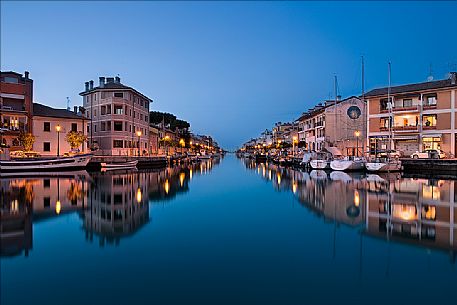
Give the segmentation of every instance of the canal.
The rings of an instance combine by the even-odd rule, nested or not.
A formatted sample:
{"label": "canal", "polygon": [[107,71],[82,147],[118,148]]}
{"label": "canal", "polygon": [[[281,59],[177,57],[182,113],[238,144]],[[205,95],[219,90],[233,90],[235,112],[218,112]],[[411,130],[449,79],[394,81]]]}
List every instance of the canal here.
{"label": "canal", "polygon": [[396,304],[407,303],[454,304],[457,281],[456,252],[457,248],[457,181],[403,177],[399,175],[373,175],[318,172],[309,173],[269,164],[258,164],[229,155],[225,159],[208,161],[200,164],[177,166],[163,170],[92,173],[85,172],[31,177],[1,177],[1,304],[326,304]]}

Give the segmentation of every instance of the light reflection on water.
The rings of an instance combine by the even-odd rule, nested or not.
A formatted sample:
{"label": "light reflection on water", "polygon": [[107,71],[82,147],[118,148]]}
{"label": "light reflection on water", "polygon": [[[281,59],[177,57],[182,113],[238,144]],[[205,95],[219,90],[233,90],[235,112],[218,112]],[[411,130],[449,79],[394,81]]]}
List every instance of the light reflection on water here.
{"label": "light reflection on water", "polygon": [[361,227],[364,234],[382,239],[440,250],[449,253],[451,262],[455,264],[457,245],[457,181],[451,180],[415,178],[407,178],[398,173],[387,173],[371,174],[316,170],[307,172],[284,167],[270,163],[257,163],[253,160],[245,159],[244,163],[247,168],[252,170],[269,182],[278,191],[292,192],[301,204],[326,220],[354,227]]}

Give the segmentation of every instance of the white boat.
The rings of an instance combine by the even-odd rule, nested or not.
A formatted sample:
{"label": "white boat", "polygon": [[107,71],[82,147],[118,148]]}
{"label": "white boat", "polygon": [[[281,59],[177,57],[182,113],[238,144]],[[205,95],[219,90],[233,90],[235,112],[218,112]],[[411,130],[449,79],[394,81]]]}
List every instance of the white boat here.
{"label": "white boat", "polygon": [[125,169],[136,168],[138,161],[139,160],[133,160],[135,161],[120,162],[116,162],[108,163],[102,162],[101,164],[102,170],[108,170]]}
{"label": "white boat", "polygon": [[345,157],[347,158],[340,159],[336,159],[330,162],[330,166],[332,170],[339,171],[360,171],[364,169],[365,165],[365,161],[363,158],[357,157]]}
{"label": "white boat", "polygon": [[208,155],[204,154],[197,157],[202,160],[208,159],[211,159],[211,155]]}
{"label": "white boat", "polygon": [[329,168],[329,162],[328,160],[318,159],[314,159],[309,162],[311,168],[314,169],[325,169]]}
{"label": "white boat", "polygon": [[82,154],[69,157],[41,158],[24,158],[8,160],[0,160],[0,170],[3,172],[30,171],[37,171],[60,170],[81,169],[86,167],[90,160],[93,154]]}
{"label": "white boat", "polygon": [[387,172],[400,171],[402,166],[401,165],[401,161],[399,160],[387,160],[383,162],[382,161],[368,162],[365,165],[367,170],[371,172]]}

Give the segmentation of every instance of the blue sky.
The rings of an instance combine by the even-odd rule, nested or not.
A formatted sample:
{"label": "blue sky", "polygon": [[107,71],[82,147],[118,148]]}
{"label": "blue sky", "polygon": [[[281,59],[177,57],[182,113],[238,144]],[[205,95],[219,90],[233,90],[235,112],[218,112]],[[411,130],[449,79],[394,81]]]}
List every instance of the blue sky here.
{"label": "blue sky", "polygon": [[442,78],[451,69],[456,71],[457,57],[457,43],[455,25],[457,2],[247,2],[79,2],[7,2],[1,1],[1,70],[28,71],[35,82],[34,100],[38,102],[61,108],[66,107],[66,96],[70,97],[72,105],[82,103],[78,93],[83,90],[85,81],[92,79],[97,83],[98,77],[120,75],[122,82],[135,88],[154,100],[152,110],[168,111],[191,122],[193,131],[213,135],[225,148],[233,148],[271,126],[275,121],[291,121],[319,101],[332,97],[334,74],[338,75],[340,93],[343,97],[360,93],[360,56],[365,56],[366,89],[387,85],[387,62],[392,61],[392,83],[397,84],[427,80],[431,63],[434,78]]}

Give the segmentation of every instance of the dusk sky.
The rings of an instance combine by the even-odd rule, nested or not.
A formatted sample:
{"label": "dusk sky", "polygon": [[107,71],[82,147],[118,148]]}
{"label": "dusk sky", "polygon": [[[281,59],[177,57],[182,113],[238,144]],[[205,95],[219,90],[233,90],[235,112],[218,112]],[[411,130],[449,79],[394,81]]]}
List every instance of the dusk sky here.
{"label": "dusk sky", "polygon": [[34,83],[34,101],[65,109],[67,95],[71,100],[71,106],[82,104],[79,94],[84,88],[84,82],[93,79],[97,85],[99,76],[120,76],[123,83],[133,87],[154,100],[150,110],[168,111],[190,122],[194,132],[213,135],[224,148],[232,149],[279,121],[291,121],[321,100],[333,98],[333,76],[338,75],[340,93],[343,97],[361,94],[360,60],[362,54],[365,58],[366,90],[387,85],[387,62],[392,61],[392,84],[426,81],[431,66],[434,79],[444,78],[447,72],[457,69],[456,2],[395,2],[374,3],[352,2],[250,2],[246,3],[212,2],[79,2],[5,2],[1,1],[1,70],[29,71]]}

